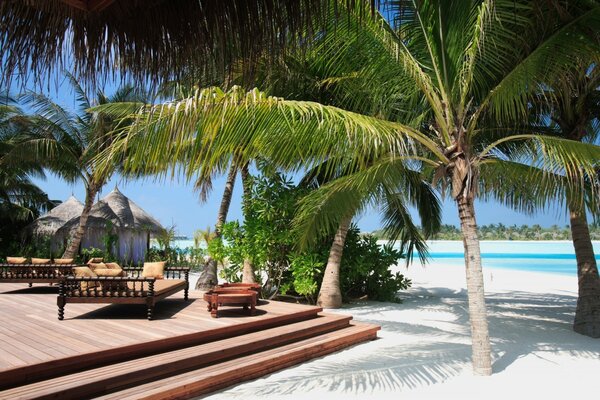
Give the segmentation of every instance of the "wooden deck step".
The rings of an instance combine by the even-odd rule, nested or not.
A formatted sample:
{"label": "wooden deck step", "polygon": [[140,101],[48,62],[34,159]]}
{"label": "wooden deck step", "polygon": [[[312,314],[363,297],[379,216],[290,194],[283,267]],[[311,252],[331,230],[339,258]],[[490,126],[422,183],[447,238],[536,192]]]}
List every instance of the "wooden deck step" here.
{"label": "wooden deck step", "polygon": [[257,319],[252,321],[234,325],[230,325],[214,329],[185,334],[162,339],[141,342],[136,344],[115,347],[105,350],[79,354],[74,356],[58,358],[54,360],[32,364],[0,372],[0,390],[20,386],[93,368],[180,349],[207,343],[217,340],[239,336],[254,332],[316,318],[322,309],[318,307],[308,307],[302,310],[266,319]]}
{"label": "wooden deck step", "polygon": [[255,354],[348,327],[351,316],[323,314],[315,318],[234,337],[149,356],[112,364],[22,386],[0,392],[0,398],[21,399],[74,399],[85,398],[127,388],[212,365],[218,365],[228,361]]}
{"label": "wooden deck step", "polygon": [[232,360],[127,389],[111,393],[97,398],[103,400],[118,400],[139,399],[150,400],[173,399],[186,399],[208,393],[246,381],[251,380],[275,371],[318,357],[325,355],[355,344],[376,338],[379,326],[354,322],[345,328],[269,350],[249,355]]}

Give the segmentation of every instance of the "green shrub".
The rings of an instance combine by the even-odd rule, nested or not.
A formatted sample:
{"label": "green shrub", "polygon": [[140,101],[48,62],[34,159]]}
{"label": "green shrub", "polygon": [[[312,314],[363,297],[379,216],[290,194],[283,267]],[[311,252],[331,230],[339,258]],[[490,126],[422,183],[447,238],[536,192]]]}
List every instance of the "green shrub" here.
{"label": "green shrub", "polygon": [[[307,193],[307,189],[295,187],[284,175],[264,165],[260,175],[252,178],[250,197],[244,197],[244,225],[237,221],[225,223],[222,230],[222,239],[213,240],[208,250],[211,257],[228,265],[221,271],[221,277],[232,282],[240,281],[244,259],[252,260],[257,280],[263,283],[263,295],[270,296],[277,293],[304,295],[307,300],[314,303],[321,285],[330,247],[333,241],[333,235],[318,240],[312,247],[299,251],[293,246],[299,241],[291,227],[298,201]],[[347,235],[340,271],[340,285],[344,301],[367,295],[369,299],[384,301],[398,301],[395,293],[410,286],[410,281],[398,273],[392,274],[390,270],[404,255],[390,246],[379,246],[373,236],[361,236],[358,228],[353,225]]]}
{"label": "green shrub", "polygon": [[398,291],[409,288],[412,282],[399,273],[392,273],[389,268],[394,266],[404,257],[401,251],[395,249],[389,245],[379,246],[376,238],[370,235],[361,236],[359,230],[356,226],[352,226],[349,230],[346,238],[340,271],[340,284],[343,298],[347,299],[365,296],[372,300],[385,301],[399,301],[396,295]]}

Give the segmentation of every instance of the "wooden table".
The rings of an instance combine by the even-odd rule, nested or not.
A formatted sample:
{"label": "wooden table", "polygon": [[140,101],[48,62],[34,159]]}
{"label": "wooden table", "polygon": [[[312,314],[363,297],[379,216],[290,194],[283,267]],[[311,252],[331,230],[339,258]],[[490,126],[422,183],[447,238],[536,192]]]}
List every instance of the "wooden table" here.
{"label": "wooden table", "polygon": [[221,305],[236,306],[242,306],[244,310],[249,310],[249,315],[255,315],[257,300],[257,294],[255,291],[245,290],[233,290],[229,289],[223,290],[215,289],[204,294],[204,300],[208,303],[207,308],[210,313],[211,311],[211,317],[216,318],[218,317],[218,308]]}

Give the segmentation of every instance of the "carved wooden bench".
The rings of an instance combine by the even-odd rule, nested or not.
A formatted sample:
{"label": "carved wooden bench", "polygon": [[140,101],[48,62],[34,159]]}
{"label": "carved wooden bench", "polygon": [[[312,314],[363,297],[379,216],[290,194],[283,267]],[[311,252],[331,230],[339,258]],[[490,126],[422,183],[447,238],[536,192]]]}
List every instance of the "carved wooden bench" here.
{"label": "carved wooden bench", "polygon": [[255,315],[257,300],[258,296],[256,292],[251,290],[214,289],[213,290],[206,292],[203,297],[206,302],[207,300],[207,308],[213,318],[218,318],[218,309],[220,305],[237,306],[242,306],[244,310],[248,310],[250,315]]}
{"label": "carved wooden bench", "polygon": [[64,319],[64,308],[67,303],[97,303],[120,304],[145,304],[147,308],[147,319],[152,321],[155,304],[159,301],[179,291],[184,290],[184,300],[188,301],[189,291],[189,267],[173,267],[165,268],[164,273],[165,279],[147,278],[141,276],[142,268],[122,268],[127,276],[121,277],[80,277],[68,276],[60,281],[59,294],[57,300],[59,321]]}
{"label": "carved wooden bench", "polygon": [[78,266],[78,264],[29,264],[0,264],[0,282],[21,283],[28,283],[30,288],[33,283],[58,283],[67,276],[72,274],[72,268]]}

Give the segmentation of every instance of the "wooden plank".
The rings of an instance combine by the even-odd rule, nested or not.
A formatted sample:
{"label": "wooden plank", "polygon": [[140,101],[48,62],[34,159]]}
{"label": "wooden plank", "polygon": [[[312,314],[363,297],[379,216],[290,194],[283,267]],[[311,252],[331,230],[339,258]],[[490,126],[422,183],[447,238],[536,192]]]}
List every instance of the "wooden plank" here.
{"label": "wooden plank", "polygon": [[336,315],[313,319],[249,334],[240,338],[236,337],[156,355],[94,369],[8,390],[0,393],[0,398],[43,398],[47,396],[64,399],[76,399],[147,382],[156,379],[209,365],[241,356],[305,339],[347,326],[351,316]]}
{"label": "wooden plank", "polygon": [[148,400],[169,399],[185,399],[209,393],[242,382],[260,377],[272,372],[297,364],[307,360],[328,354],[358,343],[376,338],[378,326],[362,324],[354,324],[353,326],[304,341],[295,343],[268,351],[252,355],[198,370],[193,371],[132,388],[102,396],[97,399],[109,400],[142,399]]}
{"label": "wooden plank", "polygon": [[[82,348],[78,355],[43,359],[39,353],[35,358],[23,357],[28,365],[10,369],[0,372],[0,388],[12,387],[68,373],[119,361],[141,357],[239,335],[316,317],[320,307],[291,307],[294,312],[272,316],[254,318],[248,322],[223,318],[218,328],[199,330],[202,326],[191,321],[180,323],[176,321],[161,326],[168,327],[170,333],[157,340],[153,333],[155,321],[133,321],[143,323],[131,325],[131,320],[124,324],[120,320],[102,321],[75,321],[77,325],[67,323],[71,321],[58,321],[54,319],[50,324],[50,331],[54,330],[67,337],[76,337],[79,342],[85,342],[90,345]],[[50,342],[53,347],[61,345],[56,335],[37,330],[36,334]],[[195,329],[192,333],[178,334],[183,324]],[[118,337],[122,337],[131,344],[114,347]],[[209,313],[201,309],[205,319],[212,320]],[[23,351],[32,350],[28,346],[18,343]],[[273,302],[274,308],[290,308]],[[19,329],[31,329],[21,324]],[[0,334],[0,341],[7,336]],[[35,315],[42,322],[43,317]],[[113,338],[107,340],[106,335]],[[0,296],[0,303],[4,296]],[[120,325],[122,330],[117,330]]]}

